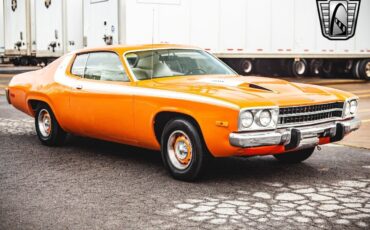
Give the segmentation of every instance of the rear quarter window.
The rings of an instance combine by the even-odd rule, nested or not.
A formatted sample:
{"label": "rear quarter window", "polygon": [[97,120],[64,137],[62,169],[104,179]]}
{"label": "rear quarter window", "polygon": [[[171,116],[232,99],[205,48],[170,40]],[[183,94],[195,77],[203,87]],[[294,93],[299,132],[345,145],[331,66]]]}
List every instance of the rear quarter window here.
{"label": "rear quarter window", "polygon": [[78,76],[83,77],[84,73],[85,67],[88,57],[89,54],[81,54],[76,57],[72,66],[71,71],[72,74]]}

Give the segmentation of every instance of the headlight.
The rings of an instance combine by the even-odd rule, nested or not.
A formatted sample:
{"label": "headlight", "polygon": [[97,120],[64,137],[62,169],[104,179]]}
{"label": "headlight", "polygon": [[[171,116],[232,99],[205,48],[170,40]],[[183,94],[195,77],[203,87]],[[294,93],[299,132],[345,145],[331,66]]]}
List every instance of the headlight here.
{"label": "headlight", "polygon": [[345,118],[349,118],[355,116],[358,108],[358,100],[356,99],[349,99],[345,101],[344,108],[343,117]]}
{"label": "headlight", "polygon": [[239,117],[239,131],[262,130],[267,130],[276,129],[278,118],[279,109],[276,107],[271,107],[267,108],[263,107],[265,108],[254,108],[241,110]]}
{"label": "headlight", "polygon": [[350,114],[354,115],[355,114],[357,110],[358,104],[357,100],[354,100],[350,102],[350,107],[349,105],[350,109],[349,107]]}
{"label": "headlight", "polygon": [[254,117],[252,113],[253,112],[247,111],[243,113],[242,113],[240,117],[241,121],[242,128],[248,128],[252,125],[254,120]]}
{"label": "headlight", "polygon": [[261,126],[266,127],[269,125],[272,119],[271,112],[268,110],[264,110],[260,112],[258,118],[258,122]]}

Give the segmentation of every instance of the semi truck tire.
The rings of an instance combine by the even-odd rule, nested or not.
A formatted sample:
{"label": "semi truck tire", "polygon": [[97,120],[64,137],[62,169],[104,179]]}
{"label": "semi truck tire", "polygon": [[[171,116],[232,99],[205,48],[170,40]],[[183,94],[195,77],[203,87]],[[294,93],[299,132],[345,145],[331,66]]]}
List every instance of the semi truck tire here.
{"label": "semi truck tire", "polygon": [[361,60],[358,60],[353,67],[352,72],[354,77],[358,79],[361,79],[360,72],[360,67],[359,69],[361,62]]}
{"label": "semi truck tire", "polygon": [[361,78],[362,79],[369,81],[370,81],[370,59],[366,59],[358,62],[360,63],[359,66],[359,71],[358,71]]}
{"label": "semi truck tire", "polygon": [[331,77],[333,72],[333,62],[331,61],[324,61],[322,69],[322,72],[321,76],[325,78]]}
{"label": "semi truck tire", "polygon": [[322,72],[323,65],[323,61],[320,59],[312,59],[310,62],[310,67],[309,65],[310,71],[310,75],[315,76],[319,76]]}
{"label": "semi truck tire", "polygon": [[305,59],[301,59],[299,60],[293,60],[289,62],[288,63],[288,72],[289,72],[291,76],[295,77],[300,78],[306,75],[308,68],[307,62]]}
{"label": "semi truck tire", "polygon": [[239,63],[239,69],[238,67],[239,72],[243,75],[248,75],[252,74],[252,73],[254,70],[254,64],[252,60],[250,59],[241,59]]}

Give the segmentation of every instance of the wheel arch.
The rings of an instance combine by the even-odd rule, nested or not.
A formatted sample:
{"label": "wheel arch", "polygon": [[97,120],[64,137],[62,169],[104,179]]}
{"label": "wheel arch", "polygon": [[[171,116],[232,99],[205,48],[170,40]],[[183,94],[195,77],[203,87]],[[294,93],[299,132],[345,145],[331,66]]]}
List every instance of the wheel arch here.
{"label": "wheel arch", "polygon": [[39,97],[29,97],[27,100],[27,104],[29,112],[30,115],[35,116],[37,110],[41,104],[44,104],[50,107],[54,113],[53,105],[52,107],[52,105],[48,99]]}
{"label": "wheel arch", "polygon": [[156,139],[160,145],[161,141],[161,136],[163,132],[165,125],[170,121],[176,118],[180,118],[185,119],[191,122],[197,129],[204,142],[202,131],[200,126],[198,122],[193,116],[186,113],[175,111],[168,110],[165,110],[158,112],[154,115],[153,120],[153,129]]}

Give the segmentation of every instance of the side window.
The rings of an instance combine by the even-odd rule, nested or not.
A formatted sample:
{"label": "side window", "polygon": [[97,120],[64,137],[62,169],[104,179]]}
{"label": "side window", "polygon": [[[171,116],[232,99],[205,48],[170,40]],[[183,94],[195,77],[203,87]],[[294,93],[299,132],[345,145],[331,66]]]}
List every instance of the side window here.
{"label": "side window", "polygon": [[129,78],[127,76],[125,72],[122,64],[117,54],[109,52],[96,52],[94,53],[90,53],[87,61],[84,76],[84,78],[96,80],[109,81],[116,81],[129,82]]}
{"label": "side window", "polygon": [[86,63],[88,58],[88,54],[81,54],[76,57],[71,69],[71,73],[74,75],[78,76],[83,77]]}

